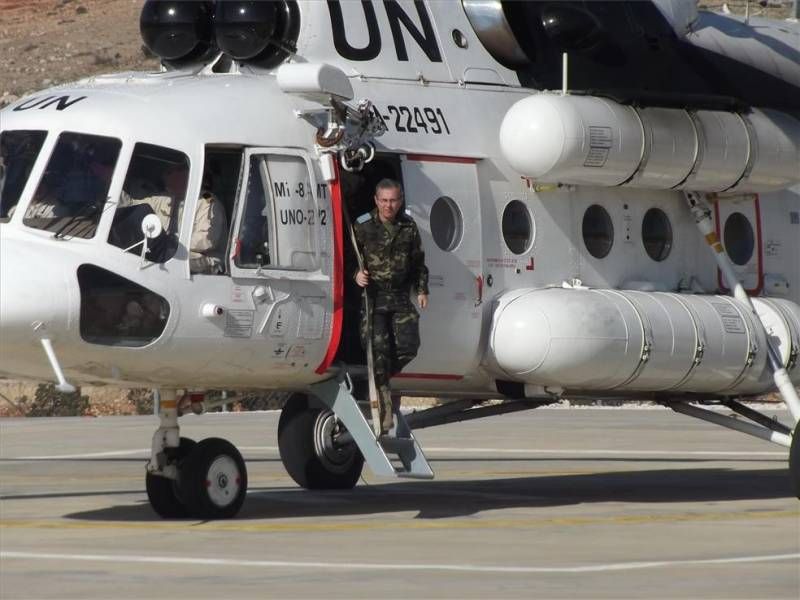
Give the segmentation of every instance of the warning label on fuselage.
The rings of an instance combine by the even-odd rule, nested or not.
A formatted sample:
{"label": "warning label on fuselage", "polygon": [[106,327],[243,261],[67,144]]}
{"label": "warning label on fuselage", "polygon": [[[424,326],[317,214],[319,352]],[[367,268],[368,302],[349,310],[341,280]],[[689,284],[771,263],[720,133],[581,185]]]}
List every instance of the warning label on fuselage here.
{"label": "warning label on fuselage", "polygon": [[720,316],[724,330],[728,333],[742,334],[746,333],[745,325],[741,316],[737,310],[732,305],[713,302],[711,304]]}
{"label": "warning label on fuselage", "polygon": [[254,311],[248,310],[228,310],[226,314],[226,322],[224,334],[226,337],[243,338],[249,338],[252,334],[254,319]]}
{"label": "warning label on fuselage", "polygon": [[589,150],[585,160],[583,166],[588,167],[600,167],[604,166],[608,158],[609,153],[613,143],[612,129],[610,127],[598,126],[589,126]]}

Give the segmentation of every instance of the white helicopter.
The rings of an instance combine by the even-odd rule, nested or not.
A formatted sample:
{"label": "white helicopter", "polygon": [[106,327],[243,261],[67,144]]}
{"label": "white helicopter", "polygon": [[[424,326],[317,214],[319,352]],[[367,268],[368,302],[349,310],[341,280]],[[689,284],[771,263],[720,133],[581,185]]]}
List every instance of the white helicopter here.
{"label": "white helicopter", "polygon": [[[165,517],[234,517],[245,498],[248,473],[239,451],[224,439],[181,439],[178,417],[214,406],[209,390],[263,389],[293,392],[281,415],[278,434],[281,458],[292,479],[305,488],[352,488],[366,462],[378,476],[431,478],[433,474],[411,429],[529,409],[577,396],[649,399],[678,411],[790,448],[790,473],[800,492],[800,404],[795,386],[800,383],[800,32],[798,24],[699,12],[693,0],[637,2],[508,2],[496,0],[319,2],[302,0],[189,2],[148,0],[142,7],[143,40],[162,60],[162,72],[103,75],[22,98],[0,113],[0,372],[7,377],[57,380],[60,391],[91,383],[157,388],[160,419],[145,477],[153,510]],[[397,394],[442,396],[449,402],[399,418],[394,435],[376,439],[363,389],[370,375],[357,336],[360,295],[352,282],[349,222],[371,208],[374,184],[386,176],[403,182],[407,211],[420,226],[431,276],[431,304],[421,317],[421,353],[391,384]],[[789,410],[791,425],[775,422],[738,401],[778,388]],[[742,421],[704,408],[696,403],[720,403],[748,418]]]}

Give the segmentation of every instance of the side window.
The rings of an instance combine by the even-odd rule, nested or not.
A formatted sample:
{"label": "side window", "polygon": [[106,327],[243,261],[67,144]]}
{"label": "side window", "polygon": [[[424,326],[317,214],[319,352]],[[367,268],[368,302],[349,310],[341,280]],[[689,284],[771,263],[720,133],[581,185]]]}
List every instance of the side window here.
{"label": "side window", "polygon": [[46,137],[46,131],[5,131],[0,134],[0,222],[4,222],[10,219],[18,203],[31,171]]}
{"label": "side window", "polygon": [[582,223],[582,233],[584,243],[589,253],[594,257],[600,259],[605,258],[610,252],[613,245],[614,237],[614,230],[612,220],[606,209],[599,205],[595,204],[588,207],[584,215]]}
{"label": "side window", "polygon": [[156,340],[164,332],[170,311],[169,303],[162,296],[116,274],[92,265],[85,264],[78,267],[78,279],[81,293],[80,334],[85,341],[95,344],[115,346],[138,347],[144,346]]}
{"label": "side window", "polygon": [[86,238],[93,237],[107,199],[112,177],[122,144],[119,139],[67,132],[60,135],[23,220],[24,224],[32,228],[52,231],[59,235]]}
{"label": "side window", "polygon": [[302,157],[271,154],[252,154],[249,159],[245,185],[240,199],[239,222],[234,253],[234,263],[237,268],[256,269],[267,267],[285,269],[308,270],[315,268],[317,227],[327,225],[328,216],[325,211],[317,209],[307,165]]}
{"label": "side window", "polygon": [[144,239],[140,224],[146,215],[154,214],[159,217],[163,230],[160,236],[149,243],[147,259],[153,262],[165,262],[175,255],[178,245],[178,239],[189,174],[189,161],[186,155],[175,150],[138,142],[135,146],[109,236],[109,243],[118,247],[138,254],[142,249],[137,245]]}

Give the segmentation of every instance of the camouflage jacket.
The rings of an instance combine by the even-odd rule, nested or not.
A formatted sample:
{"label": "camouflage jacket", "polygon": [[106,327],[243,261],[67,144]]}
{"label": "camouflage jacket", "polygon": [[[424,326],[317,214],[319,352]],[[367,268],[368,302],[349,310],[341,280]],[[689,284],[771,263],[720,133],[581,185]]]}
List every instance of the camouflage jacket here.
{"label": "camouflage jacket", "polygon": [[369,284],[368,289],[373,295],[378,293],[387,294],[403,293],[407,296],[411,290],[418,294],[428,294],[428,271],[424,261],[424,253],[418,229],[414,221],[401,211],[395,220],[394,234],[390,233],[378,217],[376,209],[360,218],[354,228],[359,249],[364,258],[365,267],[369,273]]}

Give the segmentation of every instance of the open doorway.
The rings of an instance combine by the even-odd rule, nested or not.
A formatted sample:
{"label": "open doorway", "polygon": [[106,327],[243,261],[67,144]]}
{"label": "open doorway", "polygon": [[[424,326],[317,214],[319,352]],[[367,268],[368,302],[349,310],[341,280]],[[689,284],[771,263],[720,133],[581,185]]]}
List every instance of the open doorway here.
{"label": "open doorway", "polygon": [[192,273],[217,275],[227,273],[226,253],[229,249],[230,239],[230,226],[241,174],[242,154],[242,147],[206,146],[202,179],[202,187],[195,215],[190,245],[190,265]]}
{"label": "open doorway", "polygon": [[[402,182],[402,171],[399,155],[378,153],[372,162],[368,163],[361,172],[355,173],[340,170],[342,197],[349,218],[354,222],[362,215],[369,212],[375,207],[374,194],[377,183],[386,177]],[[366,355],[361,345],[359,328],[362,303],[362,289],[353,281],[358,262],[352,245],[349,231],[344,230],[344,284],[343,325],[340,343],[335,360],[350,364],[362,365],[366,363]]]}

